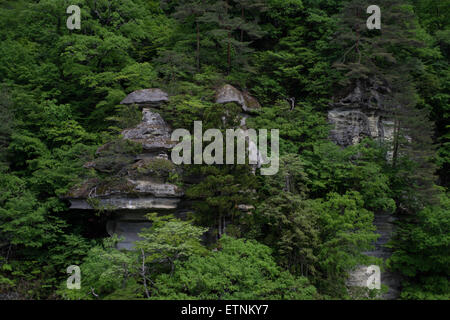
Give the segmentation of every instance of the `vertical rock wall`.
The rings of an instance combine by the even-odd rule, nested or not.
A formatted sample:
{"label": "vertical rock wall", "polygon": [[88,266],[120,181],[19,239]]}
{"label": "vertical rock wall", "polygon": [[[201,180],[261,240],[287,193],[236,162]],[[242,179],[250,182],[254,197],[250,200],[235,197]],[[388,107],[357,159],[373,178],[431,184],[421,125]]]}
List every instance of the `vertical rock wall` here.
{"label": "vertical rock wall", "polygon": [[[344,147],[356,144],[366,137],[387,141],[391,141],[393,138],[394,124],[388,109],[386,96],[391,92],[388,87],[379,84],[375,81],[369,80],[365,82],[357,82],[352,92],[342,99],[331,104],[328,114],[328,119],[332,127],[330,139],[338,145]],[[391,214],[379,213],[375,213],[374,225],[376,226],[376,231],[380,236],[375,244],[375,249],[364,254],[384,259],[384,261],[390,257],[391,251],[385,247],[386,243],[390,240],[395,229],[394,218]],[[400,289],[400,280],[398,275],[387,270],[381,270],[381,284],[389,287],[389,291],[381,297],[384,299],[397,299]],[[366,274],[367,266],[360,266],[351,272],[348,282],[348,286],[366,287],[369,274]],[[389,153],[386,158],[389,159]]]}

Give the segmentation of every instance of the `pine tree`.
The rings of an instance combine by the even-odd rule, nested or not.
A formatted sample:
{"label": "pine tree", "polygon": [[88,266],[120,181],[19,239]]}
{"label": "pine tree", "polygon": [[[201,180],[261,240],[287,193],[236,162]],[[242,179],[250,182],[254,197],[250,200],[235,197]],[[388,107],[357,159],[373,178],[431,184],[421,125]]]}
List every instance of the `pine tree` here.
{"label": "pine tree", "polygon": [[[244,42],[244,34],[247,33],[250,37],[255,36],[259,37],[263,35],[262,34],[260,28],[255,28],[255,23],[257,26],[258,20],[260,14],[265,12],[269,9],[265,0],[235,0],[237,6],[240,10],[241,14],[241,19],[244,24],[240,26],[240,42]],[[254,21],[248,21],[249,17],[253,17]]]}
{"label": "pine tree", "polygon": [[202,181],[192,186],[186,191],[186,195],[193,201],[193,206],[195,214],[193,217],[196,222],[202,225],[209,226],[213,226],[216,231],[216,236],[218,240],[227,230],[227,225],[234,225],[238,229],[242,211],[239,210],[239,205],[252,205],[255,201],[252,192],[257,185],[256,177],[252,174],[250,168],[244,165],[228,166],[201,166],[198,171],[194,173],[203,177]]}
{"label": "pine tree", "polygon": [[[200,41],[201,37],[200,24],[200,18],[205,12],[207,7],[206,6],[205,1],[199,0],[182,0],[178,2],[178,3],[173,14],[174,18],[184,23],[191,21],[195,24],[196,40],[196,64],[197,72],[201,71],[200,70]],[[167,0],[163,2],[168,2]]]}
{"label": "pine tree", "polygon": [[243,2],[239,7],[234,1],[228,0],[218,0],[211,3],[208,7],[205,13],[199,20],[211,26],[209,33],[216,42],[222,47],[226,47],[226,65],[227,73],[230,73],[232,68],[232,60],[233,51],[236,51],[235,66],[247,66],[246,56],[252,51],[250,48],[250,41],[244,41],[244,36],[236,36],[245,32],[250,39],[254,39],[261,38],[264,34],[257,23],[245,20],[245,14],[242,18],[242,8],[245,8]]}
{"label": "pine tree", "polygon": [[385,0],[380,3],[382,18],[381,30],[368,30],[366,23],[368,16],[365,12],[370,3],[364,0],[353,0],[344,8],[337,37],[337,41],[344,43],[346,47],[340,60],[334,64],[336,68],[345,71],[346,85],[353,85],[358,82],[370,80],[388,87],[390,92],[386,93],[384,109],[394,119],[394,137],[392,143],[393,156],[392,163],[394,170],[397,170],[403,186],[414,186],[409,191],[407,196],[398,194],[399,200],[405,204],[414,204],[419,208],[433,200],[434,188],[434,167],[431,159],[435,152],[433,145],[433,127],[428,118],[427,112],[416,107],[417,102],[415,85],[412,79],[413,71],[421,67],[421,63],[417,56],[417,49],[423,46],[415,33],[417,25],[411,10],[402,0]]}
{"label": "pine tree", "polygon": [[0,88],[0,171],[2,166],[5,164],[7,151],[6,149],[9,143],[10,137],[12,133],[13,123],[13,117],[11,109],[11,101],[8,93],[5,88]]}

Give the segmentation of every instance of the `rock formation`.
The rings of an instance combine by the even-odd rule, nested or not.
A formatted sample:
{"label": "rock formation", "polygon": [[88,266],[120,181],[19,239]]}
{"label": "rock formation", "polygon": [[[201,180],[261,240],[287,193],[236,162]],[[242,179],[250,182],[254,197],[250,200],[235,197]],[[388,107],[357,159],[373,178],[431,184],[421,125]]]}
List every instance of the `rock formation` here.
{"label": "rock formation", "polygon": [[143,118],[141,123],[136,127],[131,129],[127,129],[122,132],[124,139],[141,144],[145,152],[156,153],[166,153],[177,144],[170,140],[171,138],[171,130],[167,124],[159,114],[148,109],[144,108],[143,111]]}
{"label": "rock formation", "polygon": [[261,106],[257,99],[252,96],[246,91],[242,92],[236,88],[228,84],[226,84],[220,88],[216,92],[216,100],[215,102],[220,104],[235,103],[241,106],[243,111],[239,116],[240,118],[240,123],[239,127],[244,131],[244,135],[247,135],[248,147],[248,151],[254,154],[257,154],[257,158],[258,164],[252,166],[254,172],[256,172],[256,168],[260,168],[262,164],[264,164],[266,160],[264,159],[259,151],[255,141],[251,141],[248,137],[248,134],[247,119],[255,114],[261,110]]}
{"label": "rock formation", "polygon": [[[353,90],[346,97],[335,102],[330,105],[331,109],[328,113],[328,119],[332,127],[330,139],[340,146],[344,147],[356,144],[366,137],[388,141],[392,141],[394,128],[392,117],[389,111],[387,97],[390,92],[389,88],[379,84],[373,80],[369,80],[365,82],[358,81]],[[376,226],[376,232],[380,235],[375,244],[375,250],[364,253],[370,256],[381,258],[385,261],[391,254],[390,250],[385,246],[390,239],[394,230],[394,218],[391,214],[381,213],[375,213],[374,225]],[[400,280],[397,274],[392,273],[386,270],[381,270],[381,284],[389,286],[389,291],[381,297],[384,299],[394,299],[398,297],[399,292]],[[362,287],[366,287],[368,278],[368,274],[366,274],[367,266],[360,266],[351,272],[347,285],[350,287],[355,286]]]}
{"label": "rock formation", "polygon": [[333,127],[331,131],[331,139],[340,146],[348,146],[358,143],[365,137],[370,137],[385,140],[390,140],[393,136],[393,122],[389,115],[384,96],[390,92],[389,88],[377,84],[373,81],[365,84],[358,82],[355,86],[354,90],[344,98],[331,104],[331,109],[328,113],[328,118]]}
{"label": "rock formation", "polygon": [[[375,244],[375,249],[364,253],[370,256],[381,258],[385,261],[389,258],[392,252],[386,245],[391,238],[395,230],[395,226],[394,224],[396,219],[391,214],[385,213],[376,213],[374,219],[374,224],[379,237]],[[398,299],[401,289],[399,275],[386,269],[382,269],[380,275],[381,285],[385,285],[388,287],[388,291],[381,296],[382,299],[389,300]],[[350,287],[366,287],[369,275],[366,271],[368,266],[357,266],[350,274],[347,284]]]}
{"label": "rock formation", "polygon": [[252,97],[247,91],[242,92],[234,87],[228,84],[226,84],[217,90],[216,95],[216,103],[224,104],[229,103],[235,103],[241,106],[245,113],[253,113],[257,112],[261,109],[261,105],[259,103],[256,98]]}
{"label": "rock formation", "polygon": [[143,107],[142,114],[142,122],[133,128],[127,129],[122,132],[122,139],[108,143],[97,150],[95,160],[85,164],[85,168],[92,168],[98,172],[101,177],[91,178],[73,188],[66,197],[71,203],[71,209],[86,210],[104,210],[109,212],[110,216],[106,226],[109,234],[115,234],[126,238],[118,244],[118,248],[132,249],[132,241],[138,240],[138,231],[151,225],[144,215],[151,212],[161,212],[174,213],[178,208],[184,191],[174,183],[168,181],[171,176],[175,176],[180,173],[178,168],[170,161],[169,153],[175,144],[171,139],[171,129],[158,112],[147,107],[160,108],[168,99],[167,94],[159,89],[147,89],[134,92],[127,96],[121,103],[127,104],[134,103]]}
{"label": "rock formation", "polygon": [[123,100],[122,99],[121,104],[129,105],[134,104],[144,107],[161,107],[165,103],[169,102],[168,94],[160,89],[155,88],[148,89],[138,90],[131,93]]}
{"label": "rock formation", "polygon": [[[171,140],[171,129],[158,112],[169,100],[167,93],[161,90],[152,88],[131,92],[120,104],[133,104],[142,108],[142,122],[133,128],[122,130],[122,139],[108,143],[98,148],[95,160],[84,164],[85,168],[94,170],[98,173],[95,178],[88,179],[73,188],[65,197],[72,203],[70,209],[76,210],[105,211],[108,215],[108,220],[106,226],[107,232],[111,235],[115,234],[125,239],[117,244],[119,249],[132,249],[133,242],[139,239],[138,235],[139,231],[151,225],[144,215],[151,212],[183,214],[182,204],[183,190],[173,181],[169,181],[171,177],[181,176],[180,169],[170,161],[170,151],[177,143]],[[229,85],[225,85],[217,91],[217,103],[236,103],[242,107],[243,111],[241,115],[241,127],[246,130],[245,119],[261,108],[257,100],[246,92],[242,92]],[[247,211],[251,209],[243,204],[242,209]]]}
{"label": "rock formation", "polygon": [[[261,110],[261,106],[257,99],[253,97],[246,91],[242,92],[236,88],[228,84],[226,84],[216,91],[216,100],[215,102],[220,104],[235,103],[241,106],[243,111],[239,114],[240,120],[239,128],[242,129],[247,137],[248,147],[248,153],[257,154],[257,158],[258,164],[252,165],[253,173],[255,173],[257,168],[260,168],[265,161],[258,149],[256,142],[249,139],[248,134],[247,119]],[[255,208],[253,206],[239,203],[238,208],[240,211],[250,215]],[[225,219],[224,223],[224,227],[226,227],[227,222]]]}

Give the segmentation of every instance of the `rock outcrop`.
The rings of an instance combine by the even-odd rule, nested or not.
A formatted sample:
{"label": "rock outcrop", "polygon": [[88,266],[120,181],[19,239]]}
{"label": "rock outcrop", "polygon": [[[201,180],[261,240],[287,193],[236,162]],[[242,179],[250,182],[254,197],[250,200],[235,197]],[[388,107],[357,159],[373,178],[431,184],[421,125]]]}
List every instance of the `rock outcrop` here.
{"label": "rock outcrop", "polygon": [[139,106],[148,107],[161,107],[163,103],[167,103],[169,100],[168,94],[160,89],[155,88],[148,89],[138,90],[131,93],[124,99],[120,103],[126,105],[135,104]]}
{"label": "rock outcrop", "polygon": [[168,125],[159,114],[150,110],[151,109],[144,108],[142,112],[143,116],[142,122],[136,127],[131,129],[127,129],[122,132],[123,138],[133,142],[141,144],[145,152],[161,152],[165,153],[177,144],[171,141],[171,130]]}
{"label": "rock outcrop", "polygon": [[[169,100],[168,94],[159,89],[146,89],[136,91],[128,95],[121,103],[129,105],[134,104],[142,108],[142,120],[137,126],[125,130],[121,133],[122,139],[108,143],[98,148],[95,160],[85,164],[84,167],[98,172],[97,177],[86,180],[72,189],[65,197],[70,201],[72,210],[86,210],[107,212],[109,217],[106,226],[107,232],[111,235],[115,234],[125,238],[117,244],[120,249],[132,249],[134,241],[139,239],[138,235],[139,231],[150,226],[149,222],[145,217],[146,213],[155,212],[183,214],[182,203],[183,191],[178,185],[177,181],[168,181],[173,177],[182,177],[181,170],[170,161],[170,151],[177,143],[170,140],[172,130],[158,112]],[[245,120],[261,108],[259,102],[252,96],[229,85],[226,85],[217,91],[217,103],[236,103],[242,107],[241,120],[241,128],[247,130]],[[243,205],[241,209],[251,211],[251,207]],[[255,144],[249,143],[252,150],[256,148]]]}
{"label": "rock outcrop", "polygon": [[385,140],[390,140],[393,136],[393,123],[386,105],[385,96],[390,92],[389,88],[380,85],[373,81],[366,84],[359,82],[355,85],[354,90],[344,98],[331,104],[331,109],[328,113],[328,119],[333,127],[331,131],[331,139],[340,146],[347,146],[359,143],[365,137],[370,137]]}
{"label": "rock outcrop", "polygon": [[[356,144],[366,137],[387,141],[393,140],[394,125],[388,104],[388,96],[391,91],[388,87],[379,84],[373,80],[369,80],[365,82],[357,82],[352,92],[345,97],[331,104],[331,109],[328,113],[328,119],[332,127],[330,139],[340,146],[345,147]],[[376,231],[380,236],[375,244],[375,250],[364,253],[370,256],[381,258],[385,261],[390,257],[391,253],[390,249],[385,246],[390,239],[395,229],[394,220],[392,214],[379,213],[375,213],[374,224],[376,227]],[[387,270],[381,270],[381,284],[389,286],[389,291],[380,298],[384,299],[395,299],[399,296],[400,279],[398,275]],[[368,266],[360,266],[351,272],[347,285],[350,287],[366,287],[369,275],[366,272]],[[386,159],[390,159],[390,154],[388,154]]]}
{"label": "rock outcrop", "polygon": [[247,91],[242,92],[236,88],[228,84],[227,84],[219,88],[216,92],[216,103],[222,104],[231,103],[235,103],[241,106],[244,112],[249,113],[253,113],[257,112],[261,109],[261,105],[259,103],[256,98],[252,97]]}
{"label": "rock outcrop", "polygon": [[88,179],[75,187],[65,196],[71,203],[71,209],[78,210],[100,210],[109,212],[109,219],[107,223],[107,230],[110,235],[116,234],[125,238],[118,244],[118,248],[131,249],[134,241],[138,240],[138,231],[151,225],[144,215],[151,212],[159,212],[176,213],[183,195],[183,190],[177,185],[176,181],[169,181],[171,177],[180,175],[180,170],[170,160],[170,150],[176,145],[171,140],[171,129],[160,114],[149,107],[161,108],[168,99],[167,95],[161,89],[146,89],[133,92],[121,102],[125,104],[136,104],[143,107],[142,114],[142,122],[133,128],[127,129],[122,132],[122,139],[108,143],[98,149],[96,153],[96,159],[85,164],[84,167],[93,169],[99,173],[96,178]]}
{"label": "rock outcrop", "polygon": [[[395,230],[395,217],[387,213],[376,213],[374,219],[374,224],[379,237],[375,244],[375,249],[364,253],[370,256],[383,259],[384,262],[389,258],[392,253],[391,249],[387,248],[386,245],[391,238]],[[385,285],[388,287],[388,291],[379,298],[386,300],[393,300],[398,298],[401,290],[401,279],[399,275],[386,269],[381,268],[380,277],[381,285]],[[369,275],[367,272],[367,266],[357,266],[350,274],[347,284],[350,287],[366,287],[369,279]]]}
{"label": "rock outcrop", "polygon": [[247,138],[248,146],[248,150],[249,154],[255,154],[257,155],[256,159],[257,163],[256,165],[252,165],[254,173],[256,172],[256,168],[260,168],[266,161],[262,156],[258,149],[256,142],[249,139],[248,129],[247,123],[247,119],[251,117],[256,113],[260,111],[261,106],[257,99],[252,96],[246,91],[242,92],[236,88],[228,84],[226,84],[220,88],[216,92],[216,103],[222,104],[233,103],[240,105],[242,109],[242,113],[239,114],[239,128],[242,129],[244,134]]}

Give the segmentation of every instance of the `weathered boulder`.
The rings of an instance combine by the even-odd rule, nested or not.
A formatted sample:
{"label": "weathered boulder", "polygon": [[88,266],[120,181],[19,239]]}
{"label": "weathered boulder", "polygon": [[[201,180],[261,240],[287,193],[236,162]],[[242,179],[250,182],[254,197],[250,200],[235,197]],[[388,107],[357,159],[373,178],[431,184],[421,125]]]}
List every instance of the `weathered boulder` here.
{"label": "weathered boulder", "polygon": [[144,89],[135,91],[129,94],[126,98],[121,101],[121,104],[129,105],[134,104],[145,107],[159,107],[163,104],[168,102],[169,100],[168,94],[160,89],[156,88],[152,88],[150,89]]}
{"label": "weathered boulder", "polygon": [[251,113],[259,111],[262,108],[258,101],[247,92],[242,92],[236,88],[228,84],[227,84],[219,88],[216,92],[216,103],[222,104],[231,103],[235,103],[241,106],[244,111]]}
{"label": "weathered boulder", "polygon": [[242,106],[245,105],[245,101],[242,92],[236,88],[228,84],[226,84],[217,90],[216,95],[216,103],[222,104],[231,103],[236,103]]}
{"label": "weathered boulder", "polygon": [[106,144],[98,149],[96,153],[96,159],[85,164],[84,167],[101,173],[98,177],[89,179],[74,187],[65,197],[71,204],[71,209],[84,210],[97,210],[108,213],[107,231],[111,235],[116,234],[125,239],[117,244],[119,249],[131,249],[133,241],[139,240],[138,231],[151,226],[144,213],[161,212],[176,213],[184,193],[183,189],[171,182],[171,177],[181,175],[181,169],[173,164],[169,159],[169,151],[176,144],[171,141],[171,129],[159,114],[147,108],[143,108],[143,121],[133,128],[124,130],[122,134],[123,138]]}
{"label": "weathered boulder", "polygon": [[142,145],[143,149],[146,151],[154,152],[161,151],[166,151],[174,147],[177,143],[171,141],[171,130],[169,126],[159,114],[150,110],[151,109],[144,108],[142,122],[134,128],[124,130],[122,133],[123,138]]}
{"label": "weathered boulder", "polygon": [[[99,199],[103,202],[108,202],[101,200],[114,196],[119,196],[124,197],[128,196],[131,198],[146,196],[152,196],[158,198],[178,198],[183,196],[183,191],[175,185],[163,182],[158,179],[154,179],[147,177],[142,178],[139,180],[133,180],[126,177],[119,178],[103,181],[96,178],[94,179],[89,179],[74,188],[67,194],[66,198],[72,202],[72,207],[70,208],[74,208],[73,203],[76,200],[85,199],[87,204],[89,199]],[[111,209],[125,209],[119,206]],[[83,208],[76,208],[77,209],[86,209],[84,205]],[[89,205],[92,210],[94,206]],[[149,207],[150,209],[154,207]]]}
{"label": "weathered boulder", "polygon": [[[175,210],[178,206],[180,199],[178,198],[160,198],[152,196],[137,196],[132,197],[128,194],[124,195],[113,195],[106,197],[100,197],[84,199],[74,199],[76,198],[69,199],[71,203],[70,209],[87,210],[102,210],[112,212],[118,210],[146,210],[150,209],[155,210]],[[95,200],[95,204],[93,204],[93,200]]]}

